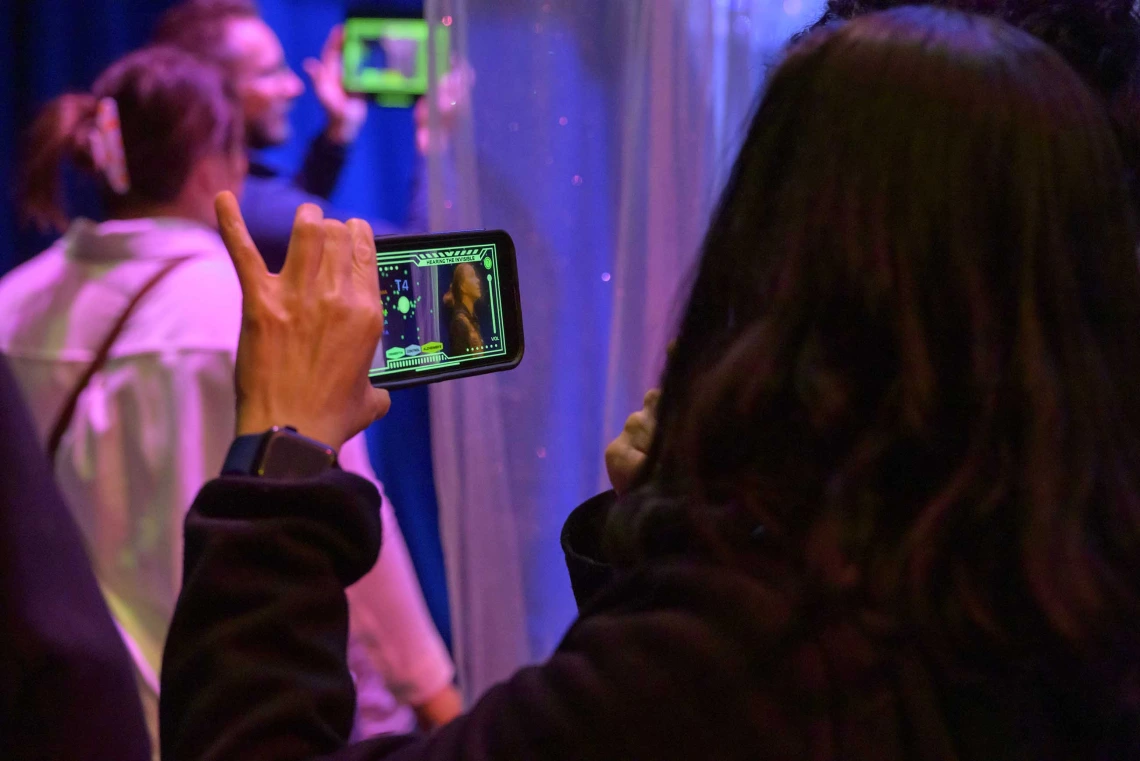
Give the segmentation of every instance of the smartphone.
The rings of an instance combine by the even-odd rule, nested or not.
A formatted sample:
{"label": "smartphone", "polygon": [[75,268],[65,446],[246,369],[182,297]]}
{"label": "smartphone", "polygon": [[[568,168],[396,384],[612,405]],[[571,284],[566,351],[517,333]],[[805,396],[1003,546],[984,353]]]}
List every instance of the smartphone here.
{"label": "smartphone", "polygon": [[[410,100],[427,92],[429,83],[429,25],[420,14],[408,15],[400,5],[389,2],[357,3],[350,10],[344,25],[343,84],[347,92],[377,96],[383,101]],[[446,73],[450,59],[450,28],[438,24],[435,34],[436,77]]]}
{"label": "smartphone", "polygon": [[381,236],[376,238],[378,275],[385,323],[383,337],[373,359],[369,374],[373,386],[394,389],[512,369],[520,364],[525,349],[515,245],[509,235],[501,230],[405,236]]}

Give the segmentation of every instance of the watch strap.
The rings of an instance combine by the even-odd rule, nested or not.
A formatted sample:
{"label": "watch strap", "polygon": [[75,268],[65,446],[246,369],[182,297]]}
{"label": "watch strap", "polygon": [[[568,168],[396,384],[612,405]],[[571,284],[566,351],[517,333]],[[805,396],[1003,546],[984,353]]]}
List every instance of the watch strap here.
{"label": "watch strap", "polygon": [[247,434],[235,438],[228,452],[222,468],[222,475],[256,475],[258,462],[267,434]]}
{"label": "watch strap", "polygon": [[336,452],[332,447],[304,436],[291,427],[274,427],[265,433],[239,436],[232,443],[223,466],[222,475],[235,475],[290,479],[315,477],[337,466]]}

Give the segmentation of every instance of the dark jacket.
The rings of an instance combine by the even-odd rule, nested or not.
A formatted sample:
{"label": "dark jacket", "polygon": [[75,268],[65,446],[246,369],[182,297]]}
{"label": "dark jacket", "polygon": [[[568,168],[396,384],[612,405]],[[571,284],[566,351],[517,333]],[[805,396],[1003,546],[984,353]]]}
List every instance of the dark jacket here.
{"label": "dark jacket", "polygon": [[[164,761],[291,761],[295,759],[418,761],[517,759],[691,761],[710,759],[986,761],[1140,758],[1136,714],[1113,726],[1084,706],[1068,704],[1025,669],[1000,664],[970,676],[946,677],[906,631],[838,600],[807,590],[779,591],[756,577],[694,558],[665,559],[619,574],[598,558],[596,536],[571,549],[571,571],[586,569],[590,578],[575,580],[575,594],[588,601],[551,659],[489,690],[468,713],[429,737],[381,739],[345,746],[352,719],[352,683],[345,665],[346,606],[342,588],[365,572],[379,551],[378,497],[369,483],[338,471],[306,484],[286,485],[239,479],[217,480],[204,489],[187,519],[184,586],[167,643],[163,670],[162,739]],[[599,498],[567,538],[604,524],[608,499]],[[1110,750],[1097,757],[1087,751],[1095,740]]]}
{"label": "dark jacket", "polygon": [[0,759],[19,761],[148,761],[150,745],[131,665],[91,570],[78,529],[57,488],[16,383],[5,362],[0,357]]}
{"label": "dark jacket", "polygon": [[[312,203],[321,207],[327,217],[344,221],[359,214],[333,208],[328,200],[332,195],[347,157],[347,149],[331,142],[322,134],[313,141],[300,171],[292,178],[284,176],[268,165],[252,159],[242,195],[242,210],[251,236],[271,272],[279,272],[284,263],[297,209],[301,204]],[[395,234],[401,231],[390,223],[380,220],[371,220],[375,235]],[[418,225],[419,214],[413,209],[412,226]],[[417,204],[427,202],[417,196]]]}

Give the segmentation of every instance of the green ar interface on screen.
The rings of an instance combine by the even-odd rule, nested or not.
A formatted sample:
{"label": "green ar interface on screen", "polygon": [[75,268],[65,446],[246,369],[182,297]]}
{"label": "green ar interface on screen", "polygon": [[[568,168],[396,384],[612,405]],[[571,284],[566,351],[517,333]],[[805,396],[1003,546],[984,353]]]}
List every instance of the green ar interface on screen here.
{"label": "green ar interface on screen", "polygon": [[372,363],[369,377],[375,379],[398,373],[422,373],[505,356],[507,352],[501,285],[498,275],[499,256],[496,244],[484,244],[443,249],[424,249],[378,252],[377,261],[385,325],[383,338]]}
{"label": "green ar interface on screen", "polygon": [[[429,24],[421,19],[351,17],[346,21],[343,56],[345,89],[350,92],[372,94],[392,99],[409,99],[427,92],[429,83]],[[447,26],[436,26],[435,45],[437,76],[448,70],[450,34]]]}

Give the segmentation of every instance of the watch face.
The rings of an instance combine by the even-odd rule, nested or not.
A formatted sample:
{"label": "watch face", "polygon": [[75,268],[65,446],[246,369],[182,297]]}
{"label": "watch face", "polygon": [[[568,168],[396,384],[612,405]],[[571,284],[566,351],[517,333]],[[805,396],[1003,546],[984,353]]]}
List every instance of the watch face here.
{"label": "watch face", "polygon": [[278,431],[269,436],[260,461],[259,476],[277,479],[297,479],[312,478],[332,468],[336,460],[335,452],[313,441],[288,431]]}

